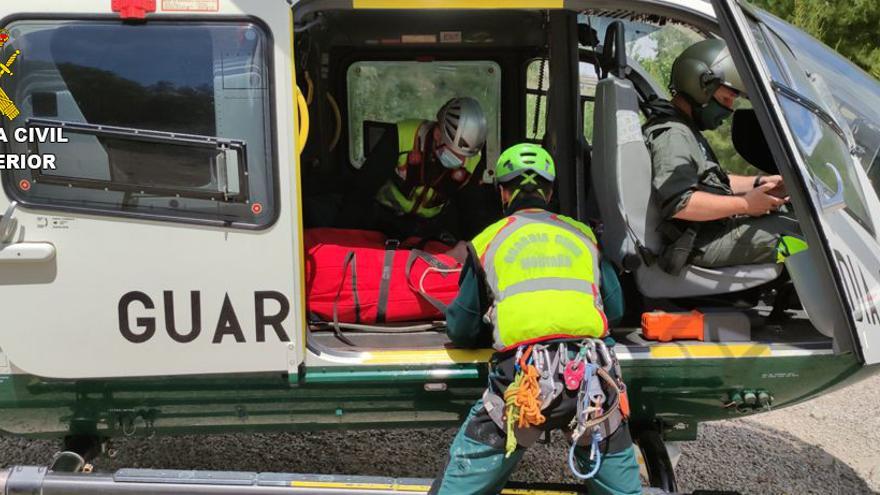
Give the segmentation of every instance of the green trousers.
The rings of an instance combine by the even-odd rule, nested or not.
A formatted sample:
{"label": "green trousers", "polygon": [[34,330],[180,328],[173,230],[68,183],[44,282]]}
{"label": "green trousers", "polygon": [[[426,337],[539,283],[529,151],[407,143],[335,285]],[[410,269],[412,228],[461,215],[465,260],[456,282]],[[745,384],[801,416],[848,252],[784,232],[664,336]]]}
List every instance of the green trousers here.
{"label": "green trousers", "polygon": [[[449,462],[441,478],[437,480],[432,488],[431,494],[455,495],[478,494],[498,494],[504,486],[524,454],[525,448],[519,447],[506,459],[503,446],[493,446],[475,439],[468,435],[469,427],[478,415],[482,414],[483,405],[481,400],[474,405],[451,446]],[[601,466],[595,477],[587,481],[589,493],[599,495],[638,495],[642,493],[637,462],[634,447],[630,444],[627,448],[614,452],[607,452],[603,454]],[[579,471],[586,472],[590,471],[589,449],[577,448],[575,454]]]}
{"label": "green trousers", "polygon": [[785,235],[802,236],[796,219],[783,213],[775,213],[760,217],[738,217],[715,222],[706,222],[701,225],[695,243],[697,254],[690,263],[696,265],[710,268],[740,265],[771,263],[776,262],[777,247],[780,237]]}

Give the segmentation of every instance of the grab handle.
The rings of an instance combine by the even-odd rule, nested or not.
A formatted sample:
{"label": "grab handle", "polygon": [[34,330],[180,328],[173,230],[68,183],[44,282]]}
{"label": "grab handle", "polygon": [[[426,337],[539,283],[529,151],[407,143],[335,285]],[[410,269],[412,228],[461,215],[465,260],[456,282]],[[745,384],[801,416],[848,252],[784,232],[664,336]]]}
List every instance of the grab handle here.
{"label": "grab handle", "polygon": [[55,256],[56,250],[53,244],[46,242],[22,242],[7,245],[0,249],[0,264],[13,263],[17,263],[46,262],[52,260]]}
{"label": "grab handle", "polygon": [[309,137],[310,123],[308,105],[304,96],[298,86],[296,86],[297,120],[296,118],[297,136],[297,155],[301,154],[305,147]]}

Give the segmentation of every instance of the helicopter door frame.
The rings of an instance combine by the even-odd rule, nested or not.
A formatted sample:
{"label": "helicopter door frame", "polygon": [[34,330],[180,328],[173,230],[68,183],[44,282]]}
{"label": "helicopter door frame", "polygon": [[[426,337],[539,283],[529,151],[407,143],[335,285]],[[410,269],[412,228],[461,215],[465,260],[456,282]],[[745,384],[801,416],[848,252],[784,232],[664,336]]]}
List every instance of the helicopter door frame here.
{"label": "helicopter door frame", "polygon": [[[768,137],[768,143],[786,183],[798,185],[789,189],[792,203],[799,214],[799,222],[810,248],[790,258],[787,262],[791,274],[811,321],[822,332],[834,338],[836,352],[854,352],[867,364],[880,363],[880,317],[874,317],[878,310],[872,295],[880,292],[879,273],[875,273],[880,249],[875,238],[843,210],[842,186],[838,171],[838,194],[829,194],[817,187],[819,181],[814,178],[798,149],[798,145],[779,100],[785,89],[771,79],[768,63],[763,57],[749,23],[747,11],[750,7],[742,5],[738,0],[712,0],[721,29],[748,92],[762,130]],[[857,187],[865,188],[861,173],[857,175]]]}

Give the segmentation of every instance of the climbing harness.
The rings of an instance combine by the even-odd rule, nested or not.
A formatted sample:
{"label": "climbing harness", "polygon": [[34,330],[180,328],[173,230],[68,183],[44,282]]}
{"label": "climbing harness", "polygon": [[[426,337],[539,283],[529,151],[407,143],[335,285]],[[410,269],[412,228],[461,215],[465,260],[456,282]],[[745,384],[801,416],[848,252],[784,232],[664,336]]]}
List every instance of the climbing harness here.
{"label": "climbing harness", "polygon": [[[515,377],[503,395],[503,401],[489,388],[484,395],[484,406],[495,423],[507,433],[505,451],[508,458],[519,445],[530,446],[541,431],[536,428],[547,420],[541,411],[545,411],[564,390],[577,391],[577,408],[575,416],[569,424],[571,447],[569,453],[569,468],[578,479],[589,479],[596,475],[601,465],[600,442],[615,432],[629,414],[629,406],[618,360],[611,349],[600,339],[585,339],[575,343],[577,352],[570,348],[571,343],[523,345],[517,348],[514,363]],[[590,471],[584,474],[578,469],[575,460],[575,448],[590,447]],[[612,400],[606,405],[609,396]]]}

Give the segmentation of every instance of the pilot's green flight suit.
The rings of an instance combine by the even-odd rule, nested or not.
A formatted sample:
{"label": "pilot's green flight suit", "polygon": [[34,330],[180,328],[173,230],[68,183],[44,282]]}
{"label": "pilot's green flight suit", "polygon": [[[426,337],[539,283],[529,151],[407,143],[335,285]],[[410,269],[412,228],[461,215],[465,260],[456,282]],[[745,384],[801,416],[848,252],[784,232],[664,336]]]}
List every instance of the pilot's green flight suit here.
{"label": "pilot's green flight suit", "polygon": [[717,267],[776,262],[777,258],[777,247],[782,236],[787,235],[800,236],[800,231],[796,219],[782,212],[776,212],[760,217],[741,216],[709,222],[689,222],[672,219],[674,215],[684,208],[695,190],[722,195],[733,195],[728,175],[721,167],[708,142],[696,128],[692,126],[684,115],[677,111],[652,118],[644,127],[645,136],[651,155],[653,170],[653,190],[664,220],[662,234],[666,242],[672,242],[677,235],[690,227],[697,229],[692,264],[707,267]]}
{"label": "pilot's green flight suit", "polygon": [[[547,234],[551,240],[563,230],[572,232],[594,246],[595,238],[586,226],[569,218],[551,214],[541,209],[524,209],[530,206],[544,206],[540,201],[518,200],[516,214],[489,227],[472,242],[474,249],[465,264],[460,280],[460,293],[446,311],[449,336],[453,343],[463,347],[508,344],[549,332],[583,335],[598,334],[608,327],[604,317],[613,322],[623,316],[622,293],[613,268],[603,262],[590,269],[603,282],[586,295],[572,290],[536,290],[531,297],[523,292],[510,297],[513,306],[505,308],[503,300],[495,306],[492,326],[483,319],[492,301],[488,300],[487,279],[497,272],[484,273],[483,264],[490,265],[491,254],[482,254],[492,245],[497,245],[499,262],[509,267],[505,271],[518,269],[508,262],[514,255],[504,247],[501,230],[512,224],[511,220],[551,224]],[[444,495],[499,493],[527,449],[518,445],[508,458],[505,454],[506,433],[495,424],[480,399],[473,407],[450,447],[450,458],[442,477],[437,479],[430,493]],[[600,495],[633,495],[642,493],[635,453],[628,427],[625,423],[599,445],[602,455],[600,468],[594,477],[588,481],[589,493]],[[515,378],[513,351],[499,351],[493,357],[489,379],[491,391],[501,395]],[[574,413],[576,392],[565,392],[544,411],[547,421],[540,429],[550,430],[568,425]],[[581,471],[586,472],[590,467],[589,449],[576,448],[575,457]],[[535,246],[521,248],[534,256],[540,253],[540,226],[533,224],[538,229],[526,237],[537,240]],[[565,323],[574,319],[589,322],[595,317],[599,319],[592,325],[574,328]],[[588,302],[571,305],[571,298],[581,298]],[[518,296],[535,298],[528,301],[512,299]],[[561,282],[554,278],[557,289]],[[535,276],[532,270],[526,278]],[[523,242],[514,238],[511,243]],[[572,276],[582,271],[571,271]]]}

